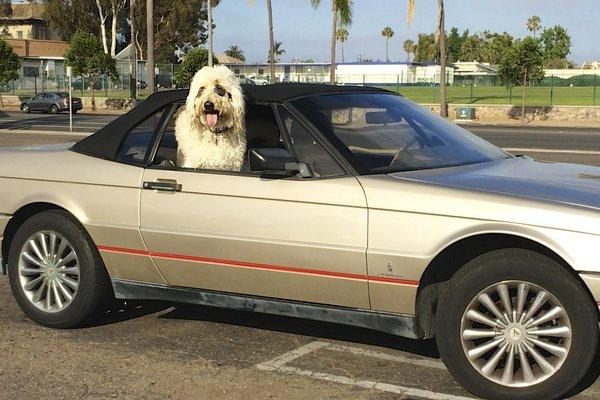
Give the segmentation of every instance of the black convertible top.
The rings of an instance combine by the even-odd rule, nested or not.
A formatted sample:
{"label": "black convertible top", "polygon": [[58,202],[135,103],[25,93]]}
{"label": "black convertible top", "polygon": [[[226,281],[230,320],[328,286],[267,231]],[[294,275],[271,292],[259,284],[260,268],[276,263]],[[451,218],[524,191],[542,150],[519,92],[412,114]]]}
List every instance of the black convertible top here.
{"label": "black convertible top", "polygon": [[[152,95],[124,115],[116,119],[95,133],[76,143],[71,149],[76,152],[96,157],[112,160],[116,158],[121,143],[125,135],[140,122],[161,108],[173,103],[185,101],[188,91],[187,89],[158,92]],[[335,86],[326,84],[280,83],[271,85],[241,85],[247,102],[265,101],[270,102],[281,102],[302,96],[333,93],[364,92],[387,92],[386,90],[372,87],[354,86]]]}

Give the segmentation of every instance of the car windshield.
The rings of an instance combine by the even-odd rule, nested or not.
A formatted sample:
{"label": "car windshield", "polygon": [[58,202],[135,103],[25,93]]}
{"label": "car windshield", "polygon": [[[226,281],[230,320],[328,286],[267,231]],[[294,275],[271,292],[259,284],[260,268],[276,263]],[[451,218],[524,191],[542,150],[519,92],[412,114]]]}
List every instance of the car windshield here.
{"label": "car windshield", "polygon": [[456,125],[395,94],[389,93],[350,93],[321,95],[302,98],[292,101],[293,105],[327,136],[349,159],[362,174],[373,174],[439,168],[486,162],[511,157],[507,153]]}

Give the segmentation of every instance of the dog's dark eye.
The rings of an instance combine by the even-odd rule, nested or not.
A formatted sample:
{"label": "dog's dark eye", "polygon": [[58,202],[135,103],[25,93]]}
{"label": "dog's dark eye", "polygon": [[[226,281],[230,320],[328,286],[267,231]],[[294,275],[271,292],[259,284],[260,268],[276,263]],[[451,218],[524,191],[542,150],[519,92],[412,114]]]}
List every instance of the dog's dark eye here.
{"label": "dog's dark eye", "polygon": [[229,99],[232,99],[232,97],[231,93],[228,92],[227,94]]}
{"label": "dog's dark eye", "polygon": [[223,96],[227,93],[224,88],[220,86],[216,86],[214,89],[214,92],[218,95],[222,97]]}

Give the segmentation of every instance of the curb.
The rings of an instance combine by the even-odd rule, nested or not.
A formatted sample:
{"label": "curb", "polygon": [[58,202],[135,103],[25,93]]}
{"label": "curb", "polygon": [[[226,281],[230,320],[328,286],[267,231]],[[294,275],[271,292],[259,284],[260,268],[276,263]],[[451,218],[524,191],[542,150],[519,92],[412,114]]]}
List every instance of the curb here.
{"label": "curb", "polygon": [[39,135],[62,136],[71,136],[75,137],[88,136],[95,132],[87,132],[73,131],[73,133],[66,131],[58,131],[36,130],[9,129],[0,129],[0,134],[26,134]]}

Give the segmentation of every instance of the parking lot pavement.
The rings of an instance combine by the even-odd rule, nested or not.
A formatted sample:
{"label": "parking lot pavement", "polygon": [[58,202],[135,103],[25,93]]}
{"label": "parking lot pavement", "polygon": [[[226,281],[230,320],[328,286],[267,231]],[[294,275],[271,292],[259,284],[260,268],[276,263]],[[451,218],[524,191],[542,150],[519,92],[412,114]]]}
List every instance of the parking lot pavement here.
{"label": "parking lot pavement", "polygon": [[[311,399],[413,399],[464,400],[474,398],[457,384],[437,357],[434,343],[430,341],[418,342],[364,329],[242,312],[150,302],[129,304],[100,315],[94,327],[75,330],[53,330],[36,325],[23,315],[10,294],[7,277],[0,277],[0,398],[8,400],[32,398],[131,399]],[[573,399],[597,399],[600,395],[600,385],[596,384]]]}

